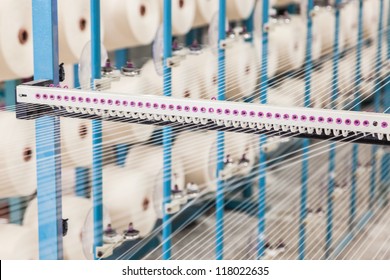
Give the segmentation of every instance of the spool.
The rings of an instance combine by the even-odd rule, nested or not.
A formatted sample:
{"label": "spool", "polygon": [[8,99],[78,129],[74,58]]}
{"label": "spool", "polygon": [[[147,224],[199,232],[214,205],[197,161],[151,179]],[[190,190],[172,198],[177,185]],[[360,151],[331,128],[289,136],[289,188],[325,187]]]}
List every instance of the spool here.
{"label": "spool", "polygon": [[32,195],[36,190],[36,184],[37,180],[36,173],[36,159],[35,136],[35,126],[34,121],[20,120],[16,119],[15,113],[9,112],[0,112],[0,130],[4,132],[1,140],[2,142],[0,148],[0,177],[1,183],[0,194],[0,198],[4,198],[26,196]]}
{"label": "spool", "polygon": [[103,201],[110,214],[112,224],[120,233],[127,229],[129,223],[133,223],[135,229],[139,231],[141,237],[147,236],[154,228],[157,218],[153,204],[153,182],[150,176],[147,172],[136,170],[131,170],[113,166],[106,166],[103,170]]}
{"label": "spool", "polygon": [[217,13],[219,7],[219,3],[218,0],[196,0],[196,8],[195,17],[193,25],[193,27],[198,27],[210,24],[211,21],[215,13]]}
{"label": "spool", "polygon": [[[365,0],[363,3],[363,37],[366,38],[370,38],[372,39],[377,37],[378,31],[379,21],[379,17],[380,1],[378,0],[368,0],[370,1]],[[383,25],[386,26],[386,24]]]}
{"label": "spool", "polygon": [[243,20],[249,18],[250,15],[254,8],[255,4],[255,0],[244,0],[246,1],[238,0],[227,0],[226,3],[226,10],[227,16],[229,20]]}
{"label": "spool", "polygon": [[[59,48],[59,60],[67,64],[73,64],[79,61],[83,48],[88,41],[90,41],[90,6],[88,0],[58,0],[58,16]],[[101,32],[101,37],[104,38],[104,28],[102,25]]]}
{"label": "spool", "polygon": [[[193,132],[189,132],[178,136],[173,147],[173,154],[181,154],[185,172],[185,178],[186,182],[191,182],[196,184],[203,189],[207,188],[208,190],[215,191],[216,187],[216,133],[202,132],[197,133]],[[247,135],[236,133],[225,133],[225,155],[230,155],[230,158],[237,162],[242,158],[243,154],[245,154],[250,163],[243,176],[247,175],[254,164],[255,153],[252,143],[253,138]]]}
{"label": "spool", "polygon": [[[188,61],[182,62],[179,66],[172,69],[172,85],[171,92],[172,96],[182,98],[201,99],[201,88],[197,80],[195,79],[192,71],[197,68],[197,62],[188,58]],[[143,80],[147,86],[148,90],[148,94],[163,95],[163,78],[158,75],[154,67],[152,59],[150,60],[142,67],[142,76]]]}
{"label": "spool", "polygon": [[[174,36],[184,35],[190,31],[192,27],[195,17],[196,5],[195,0],[172,0],[171,7],[172,5],[172,32]],[[163,16],[164,0],[159,0],[160,11],[161,19]]]}
{"label": "spool", "polygon": [[32,5],[30,0],[3,0],[0,6],[0,18],[2,19],[0,23],[0,81],[31,77],[33,74],[33,51],[32,28]]}
{"label": "spool", "polygon": [[[162,200],[163,188],[162,190],[163,182],[163,151],[160,147],[150,146],[138,146],[131,149],[128,154],[125,166],[127,170],[136,170],[148,174],[150,183],[153,185],[153,199],[157,217],[162,218]],[[179,154],[173,154],[172,163],[172,190],[176,184],[179,191],[185,189],[185,176],[183,163]]]}
{"label": "spool", "polygon": [[102,10],[103,24],[106,31],[106,34],[104,42],[108,50],[113,50],[150,44],[153,40],[160,22],[160,13],[157,1],[153,0],[134,0],[130,1],[120,0],[102,0]]}
{"label": "spool", "polygon": [[[335,36],[335,15],[333,9],[329,7],[320,7],[316,6],[314,9],[315,14],[313,18],[313,26],[321,36],[322,48],[322,56],[333,52],[333,47]],[[345,44],[346,38],[343,28],[340,28],[339,33],[339,49],[340,51],[345,48]]]}
{"label": "spool", "polygon": [[0,253],[0,259],[5,260],[38,260],[39,256],[38,249],[38,239],[37,232],[27,227],[11,224],[0,224],[0,239],[2,242]]}
{"label": "spool", "polygon": [[304,34],[300,28],[304,28],[301,21],[297,18],[290,20],[278,20],[277,22],[273,22],[270,28],[269,38],[270,46],[276,46],[278,49],[277,70],[275,71],[279,73],[287,71],[296,70],[302,66],[305,58],[305,41]]}
{"label": "spool", "polygon": [[[92,206],[92,204],[90,200],[83,198],[68,196],[64,196],[62,199],[62,215],[63,219],[68,219],[68,230],[67,234],[63,239],[64,258],[70,260],[83,260],[85,259],[82,240],[82,233],[86,218]],[[29,204],[24,215],[23,225],[32,229],[37,233],[38,227],[38,215],[37,200],[35,197]]]}

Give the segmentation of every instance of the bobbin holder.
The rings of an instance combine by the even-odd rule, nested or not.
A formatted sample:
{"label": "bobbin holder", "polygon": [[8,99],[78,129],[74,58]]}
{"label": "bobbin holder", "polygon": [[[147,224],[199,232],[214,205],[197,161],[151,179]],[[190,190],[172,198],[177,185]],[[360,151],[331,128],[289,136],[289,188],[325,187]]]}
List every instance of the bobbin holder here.
{"label": "bobbin holder", "polygon": [[50,86],[50,81],[38,81],[17,86],[17,119],[34,119],[44,115],[53,115],[77,118],[98,119],[109,121],[155,125],[173,125],[178,126],[182,129],[195,130],[209,130],[232,131],[255,134],[271,134],[275,136],[307,138],[360,143],[367,144],[390,145],[390,115],[380,113],[362,112],[294,107],[286,107],[225,101],[207,100],[196,100],[148,95],[123,95],[102,91],[96,92],[54,87]]}

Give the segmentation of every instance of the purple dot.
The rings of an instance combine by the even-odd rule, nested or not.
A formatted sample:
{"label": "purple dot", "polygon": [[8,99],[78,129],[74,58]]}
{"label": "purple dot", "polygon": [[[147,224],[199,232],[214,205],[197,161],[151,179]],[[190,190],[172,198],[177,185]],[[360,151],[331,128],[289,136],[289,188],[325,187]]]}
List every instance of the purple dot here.
{"label": "purple dot", "polygon": [[237,116],[239,113],[239,111],[237,110],[233,110],[233,115]]}
{"label": "purple dot", "polygon": [[342,123],[342,119],[341,118],[337,118],[336,121],[337,124],[341,124]]}
{"label": "purple dot", "polygon": [[314,116],[310,116],[309,119],[311,122],[314,122],[316,118]]}
{"label": "purple dot", "polygon": [[35,95],[36,99],[40,99],[41,95],[38,93]]}
{"label": "purple dot", "polygon": [[360,126],[360,121],[359,120],[355,120],[354,123],[355,126]]}
{"label": "purple dot", "polygon": [[218,108],[217,110],[217,114],[222,114],[222,109]]}
{"label": "purple dot", "polygon": [[185,106],[184,109],[187,113],[188,112],[190,111],[190,107],[189,106]]}
{"label": "purple dot", "polygon": [[182,110],[182,106],[181,105],[177,105],[177,107],[176,107],[178,111],[181,111]]}
{"label": "purple dot", "polygon": [[198,112],[198,108],[197,107],[193,107],[192,110],[194,112]]}
{"label": "purple dot", "polygon": [[174,105],[170,104],[169,107],[170,110],[174,110]]}
{"label": "purple dot", "polygon": [[68,96],[64,96],[64,100],[67,101],[69,101],[69,97]]}
{"label": "purple dot", "polygon": [[230,114],[230,110],[229,109],[225,109],[225,114],[228,115]]}
{"label": "purple dot", "polygon": [[349,125],[351,124],[351,120],[350,119],[346,119],[345,122],[348,126]]}
{"label": "purple dot", "polygon": [[298,118],[298,116],[294,114],[292,117],[293,120],[297,120]]}
{"label": "purple dot", "polygon": [[47,99],[48,98],[47,94],[43,94],[42,98],[43,96],[43,99]]}
{"label": "purple dot", "polygon": [[386,122],[382,122],[381,127],[383,128],[387,128],[388,127],[388,123]]}
{"label": "purple dot", "polygon": [[266,114],[267,118],[272,118],[272,113],[269,112]]}
{"label": "purple dot", "polygon": [[107,101],[108,105],[112,105],[113,104],[113,100],[110,99]]}
{"label": "purple dot", "polygon": [[139,108],[142,108],[143,107],[143,103],[141,102],[139,102],[138,105]]}
{"label": "purple dot", "polygon": [[323,123],[324,121],[324,117],[319,117],[318,120],[319,122]]}
{"label": "purple dot", "polygon": [[328,124],[329,123],[333,123],[333,118],[329,117],[327,119]]}
{"label": "purple dot", "polygon": [[115,103],[116,106],[120,106],[121,105],[121,101],[120,100],[116,100]]}
{"label": "purple dot", "polygon": [[283,117],[286,121],[287,120],[289,119],[289,115],[288,114],[284,114]]}
{"label": "purple dot", "polygon": [[282,116],[278,113],[276,113],[275,116],[276,119],[280,119],[281,117]]}
{"label": "purple dot", "polygon": [[74,96],[72,96],[71,99],[72,102],[75,102],[76,101],[76,97]]}
{"label": "purple dot", "polygon": [[78,100],[81,104],[84,100],[84,98],[83,97],[79,97]]}
{"label": "purple dot", "polygon": [[202,113],[206,113],[206,111],[207,111],[205,107],[202,107],[201,110]]}
{"label": "purple dot", "polygon": [[255,117],[255,115],[256,115],[254,111],[250,111],[250,115],[251,117]]}
{"label": "purple dot", "polygon": [[101,99],[100,102],[101,104],[105,104],[105,99]]}
{"label": "purple dot", "polygon": [[98,99],[96,98],[94,98],[93,101],[96,105],[98,103]]}
{"label": "purple dot", "polygon": [[130,104],[131,107],[135,107],[136,103],[133,101],[131,101]]}
{"label": "purple dot", "polygon": [[366,120],[364,121],[363,122],[363,126],[368,127],[370,123],[368,122],[370,121]]}
{"label": "purple dot", "polygon": [[86,103],[90,103],[91,101],[91,100],[88,96],[86,99]]}
{"label": "purple dot", "polygon": [[214,113],[214,108],[209,108],[209,113]]}
{"label": "purple dot", "polygon": [[307,120],[307,116],[306,115],[302,115],[301,118],[302,121],[306,121]]}
{"label": "purple dot", "polygon": [[161,109],[165,110],[166,109],[166,105],[164,104],[162,104],[161,107]]}
{"label": "purple dot", "polygon": [[122,102],[123,106],[128,106],[128,101],[125,100]]}
{"label": "purple dot", "polygon": [[151,103],[149,102],[147,102],[146,105],[147,108],[151,108]]}
{"label": "purple dot", "polygon": [[53,100],[55,99],[55,96],[54,95],[50,95],[50,99]]}
{"label": "purple dot", "polygon": [[156,103],[153,104],[154,109],[158,109],[159,107],[160,106]]}
{"label": "purple dot", "polygon": [[259,112],[258,115],[258,117],[262,118],[263,116],[264,118],[264,113],[263,112]]}
{"label": "purple dot", "polygon": [[247,117],[247,111],[243,110],[241,113],[241,115],[245,117],[246,115]]}
{"label": "purple dot", "polygon": [[61,101],[62,100],[62,96],[60,95],[58,95],[57,98],[58,101]]}

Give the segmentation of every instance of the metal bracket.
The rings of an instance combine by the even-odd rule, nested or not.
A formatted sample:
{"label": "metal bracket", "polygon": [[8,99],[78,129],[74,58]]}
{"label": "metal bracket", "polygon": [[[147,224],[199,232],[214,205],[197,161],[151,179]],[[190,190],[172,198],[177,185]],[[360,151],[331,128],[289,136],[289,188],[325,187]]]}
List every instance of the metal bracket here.
{"label": "metal bracket", "polygon": [[180,201],[176,200],[169,203],[167,203],[163,206],[165,207],[165,212],[168,214],[174,214],[180,211],[181,207]]}

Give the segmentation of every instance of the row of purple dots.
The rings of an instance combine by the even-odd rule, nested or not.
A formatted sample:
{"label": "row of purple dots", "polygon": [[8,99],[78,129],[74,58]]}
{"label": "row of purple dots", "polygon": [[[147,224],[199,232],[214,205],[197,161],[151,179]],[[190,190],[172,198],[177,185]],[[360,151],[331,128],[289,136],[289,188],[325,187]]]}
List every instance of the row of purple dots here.
{"label": "row of purple dots", "polygon": [[[216,109],[211,107],[209,108],[192,106],[194,107],[186,106],[176,105],[176,110],[181,111],[191,112],[213,113],[238,116],[240,115],[244,117],[248,116],[252,117],[256,117],[256,115],[260,118],[264,118],[273,119],[271,118],[297,121],[300,120],[304,122],[308,121],[332,124],[335,123],[339,125],[343,124],[359,126],[361,125],[368,127],[371,123],[367,120],[362,121],[358,120],[345,119],[344,121],[340,118],[333,119],[332,117],[325,118],[321,116],[317,118],[314,116],[299,115],[293,114],[294,115],[266,112],[268,113],[259,112],[257,113],[253,111],[248,112],[244,110],[241,111],[237,110],[224,109],[218,108]],[[57,96],[38,93],[35,95],[36,99],[53,100],[57,99],[58,101],[62,100],[83,103],[82,102],[106,105],[104,104],[120,106],[121,105],[142,108],[145,106],[146,108],[163,109],[175,110],[175,106],[171,104],[170,105],[146,102],[146,103],[141,102],[129,101],[124,100],[124,101],[100,98],[78,97],[74,96],[65,96],[57,95]],[[386,128],[390,125],[386,122],[381,122],[381,128]],[[373,126],[378,126],[378,122],[373,122]]]}

